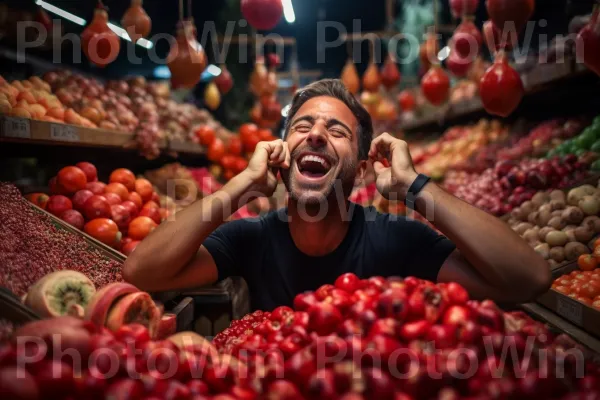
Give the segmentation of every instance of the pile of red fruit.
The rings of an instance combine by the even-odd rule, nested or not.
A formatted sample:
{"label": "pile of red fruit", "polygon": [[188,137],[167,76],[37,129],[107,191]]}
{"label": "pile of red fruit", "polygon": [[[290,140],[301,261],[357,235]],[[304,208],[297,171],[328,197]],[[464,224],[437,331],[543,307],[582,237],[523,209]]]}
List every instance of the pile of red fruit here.
{"label": "pile of red fruit", "polygon": [[584,161],[580,161],[574,154],[561,157],[557,156],[549,160],[537,160],[527,159],[519,162],[511,161],[499,161],[494,168],[487,169],[480,175],[463,172],[455,172],[449,173],[444,183],[445,188],[458,197],[494,215],[499,216],[509,213],[514,208],[526,201],[531,199],[537,191],[552,189],[565,189],[586,178],[590,165]]}
{"label": "pile of red fruit", "polygon": [[[543,325],[518,312],[504,313],[491,301],[470,301],[466,290],[456,283],[436,284],[414,278],[399,279],[375,277],[362,281],[352,274],[345,274],[336,280],[335,285],[324,285],[314,292],[299,294],[294,301],[294,308],[280,307],[269,313],[258,312],[233,323],[229,330],[214,339],[220,351],[200,336],[187,332],[153,342],[147,329],[139,324],[122,326],[115,331],[70,317],[34,322],[17,330],[14,342],[0,345],[0,394],[5,398],[34,399],[45,398],[222,400],[245,399],[311,399],[376,400],[526,398],[598,398],[600,386],[598,367],[586,360],[584,352],[565,336],[555,336]],[[64,347],[75,349],[81,356],[82,364],[68,352],[56,352]]]}
{"label": "pile of red fruit", "polygon": [[[324,285],[315,291],[297,295],[293,307],[279,307],[270,314],[257,312],[248,318],[233,322],[231,327],[216,338],[216,344],[222,353],[230,354],[247,366],[248,379],[234,379],[231,384],[248,384],[255,394],[266,394],[265,398],[316,399],[391,399],[442,398],[447,399],[470,398],[560,398],[569,392],[598,391],[598,368],[586,362],[586,376],[575,378],[572,362],[565,362],[563,355],[575,345],[563,336],[556,337],[544,326],[520,312],[504,313],[491,301],[478,302],[470,300],[464,288],[457,284],[435,284],[410,277],[403,280],[377,277],[361,280],[352,274],[346,274],[337,279],[334,285]],[[557,366],[567,371],[563,379],[557,379],[554,373],[544,375],[544,371],[554,371]],[[515,348],[514,357],[502,358],[507,348]]]}
{"label": "pile of red fruit", "polygon": [[110,175],[108,184],[98,181],[96,167],[88,162],[82,162],[74,166],[63,167],[49,182],[50,196],[42,193],[33,193],[26,196],[30,201],[107,245],[121,250],[124,254],[129,255],[138,243],[143,239],[168,216],[167,210],[160,207],[160,198],[149,181],[145,179],[137,179],[132,171],[122,168],[114,170]]}

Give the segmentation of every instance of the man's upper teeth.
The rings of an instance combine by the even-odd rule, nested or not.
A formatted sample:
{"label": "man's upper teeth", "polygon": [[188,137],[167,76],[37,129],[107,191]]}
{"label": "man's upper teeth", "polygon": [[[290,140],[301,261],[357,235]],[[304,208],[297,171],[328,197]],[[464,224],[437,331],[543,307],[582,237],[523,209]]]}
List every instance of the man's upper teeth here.
{"label": "man's upper teeth", "polygon": [[322,164],[325,168],[327,165],[327,161],[323,158],[318,156],[312,155],[307,155],[303,157],[301,161],[304,162],[318,162]]}

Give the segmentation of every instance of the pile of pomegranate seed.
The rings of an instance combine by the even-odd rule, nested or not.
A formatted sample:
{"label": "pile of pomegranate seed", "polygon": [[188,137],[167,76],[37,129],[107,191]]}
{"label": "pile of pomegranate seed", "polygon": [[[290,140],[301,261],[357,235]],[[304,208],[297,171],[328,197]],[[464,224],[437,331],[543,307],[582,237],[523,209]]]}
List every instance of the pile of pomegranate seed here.
{"label": "pile of pomegranate seed", "polygon": [[271,317],[271,313],[269,312],[256,311],[251,314],[249,314],[238,320],[232,321],[230,327],[216,335],[213,340],[213,344],[222,352],[230,352],[234,346],[245,340],[245,338],[253,334],[255,329]]}
{"label": "pile of pomegranate seed", "polygon": [[0,284],[20,296],[26,293],[29,287],[43,276],[54,271],[66,269],[75,270],[87,275],[98,288],[110,283],[122,280],[120,263],[109,259],[91,246],[81,237],[57,227],[50,218],[36,211],[23,197],[14,185],[0,182],[0,243]]}

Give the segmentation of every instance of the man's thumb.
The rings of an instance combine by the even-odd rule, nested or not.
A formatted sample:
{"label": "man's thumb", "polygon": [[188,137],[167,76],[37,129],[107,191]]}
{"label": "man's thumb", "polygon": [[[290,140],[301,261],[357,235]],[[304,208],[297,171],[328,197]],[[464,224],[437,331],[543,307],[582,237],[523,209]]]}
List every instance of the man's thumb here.
{"label": "man's thumb", "polygon": [[376,174],[379,175],[384,172],[384,171],[386,168],[383,164],[383,163],[379,161],[375,161],[373,164],[374,169]]}

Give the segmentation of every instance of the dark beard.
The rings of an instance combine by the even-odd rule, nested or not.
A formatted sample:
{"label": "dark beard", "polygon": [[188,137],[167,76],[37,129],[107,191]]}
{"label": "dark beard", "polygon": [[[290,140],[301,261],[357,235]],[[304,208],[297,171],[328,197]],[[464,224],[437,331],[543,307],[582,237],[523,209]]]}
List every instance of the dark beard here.
{"label": "dark beard", "polygon": [[[350,195],[354,186],[357,169],[357,161],[350,159],[345,159],[341,161],[342,165],[338,175],[328,181],[325,187],[318,185],[311,185],[304,184],[302,188],[298,189],[296,184],[292,181],[293,170],[297,167],[295,161],[300,154],[306,151],[321,155],[330,160],[337,159],[324,150],[315,149],[305,146],[294,150],[291,155],[292,163],[289,169],[281,172],[282,179],[289,194],[290,199],[308,206],[317,206],[336,198],[334,191],[342,190],[343,198],[347,199]],[[300,192],[310,191],[312,190],[321,192],[317,195],[306,195]]]}

